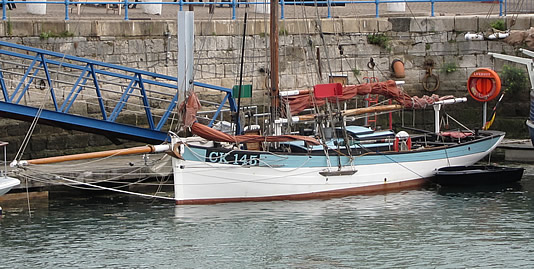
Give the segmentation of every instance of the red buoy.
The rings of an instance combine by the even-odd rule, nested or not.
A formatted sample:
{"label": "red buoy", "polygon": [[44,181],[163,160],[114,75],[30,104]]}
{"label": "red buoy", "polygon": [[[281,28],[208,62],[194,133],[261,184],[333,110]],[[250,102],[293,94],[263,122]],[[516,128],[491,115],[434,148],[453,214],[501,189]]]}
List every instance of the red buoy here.
{"label": "red buoy", "polygon": [[487,102],[494,99],[499,95],[501,88],[501,82],[500,78],[496,72],[490,69],[486,68],[478,69],[471,74],[468,79],[467,84],[469,94],[476,100],[482,102]]}

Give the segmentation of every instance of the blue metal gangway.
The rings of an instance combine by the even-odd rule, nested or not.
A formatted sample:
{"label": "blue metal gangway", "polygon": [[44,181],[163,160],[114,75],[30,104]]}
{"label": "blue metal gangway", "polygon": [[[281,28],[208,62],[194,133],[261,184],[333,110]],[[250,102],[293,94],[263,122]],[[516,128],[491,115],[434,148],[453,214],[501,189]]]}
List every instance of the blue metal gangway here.
{"label": "blue metal gangway", "polygon": [[[115,142],[119,138],[148,143],[158,143],[169,140],[167,121],[175,118],[178,100],[185,87],[178,87],[176,77],[141,70],[63,54],[41,49],[0,41],[0,86],[2,93],[0,104],[0,117],[4,117],[32,122],[37,118],[39,123],[103,135]],[[212,124],[223,108],[229,107],[231,111],[236,111],[235,101],[232,96],[232,89],[197,82],[193,82],[194,86],[220,91],[226,94],[216,111],[210,124]],[[135,115],[134,123],[129,119]]]}

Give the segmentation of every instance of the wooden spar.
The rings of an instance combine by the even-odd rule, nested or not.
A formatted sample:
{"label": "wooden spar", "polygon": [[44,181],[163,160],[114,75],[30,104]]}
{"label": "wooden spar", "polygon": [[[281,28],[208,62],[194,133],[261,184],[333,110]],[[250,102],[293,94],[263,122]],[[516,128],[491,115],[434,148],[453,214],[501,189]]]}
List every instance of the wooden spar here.
{"label": "wooden spar", "polygon": [[32,164],[48,164],[69,161],[82,160],[96,158],[101,158],[113,156],[118,156],[134,154],[154,153],[169,150],[169,145],[160,145],[156,146],[148,145],[144,146],[122,149],[105,151],[86,153],[60,156],[29,160],[21,161],[17,163],[21,165]]}
{"label": "wooden spar", "polygon": [[[354,109],[346,110],[341,113],[342,116],[352,116],[364,114],[368,113],[372,113],[385,112],[397,110],[401,109],[403,107],[400,105],[384,105],[382,106],[378,106],[363,108],[358,108]],[[301,121],[310,121],[314,119],[317,115],[318,114],[311,114],[307,115],[303,115],[297,116],[297,119],[293,119],[294,122],[296,120]]]}
{"label": "wooden spar", "polygon": [[273,122],[278,117],[278,113],[280,104],[279,89],[279,54],[278,47],[279,49],[278,28],[278,0],[271,0],[270,5],[270,47],[271,61],[270,65],[271,71],[270,77],[271,87],[271,113]]}
{"label": "wooden spar", "polygon": [[396,104],[394,105],[389,105],[377,106],[362,108],[358,108],[354,109],[346,110],[342,112],[342,116],[352,116],[364,114],[369,113],[385,112],[397,110],[401,109],[404,107],[401,105]]}

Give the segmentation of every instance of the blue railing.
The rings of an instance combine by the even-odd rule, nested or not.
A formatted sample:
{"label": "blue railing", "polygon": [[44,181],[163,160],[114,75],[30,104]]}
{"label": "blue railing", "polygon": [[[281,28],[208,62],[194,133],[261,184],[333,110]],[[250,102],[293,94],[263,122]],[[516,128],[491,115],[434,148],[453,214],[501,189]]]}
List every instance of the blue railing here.
{"label": "blue railing", "polygon": [[[0,114],[8,117],[30,121],[37,117],[44,122],[58,126],[65,126],[69,129],[99,133],[104,135],[151,143],[165,141],[169,136],[163,128],[174,112],[179,98],[185,89],[179,89],[176,77],[136,69],[26,46],[0,41]],[[193,82],[195,86],[218,91],[226,95],[212,118],[217,118],[222,109],[226,107],[235,112],[237,108],[231,89],[197,82]],[[140,127],[123,122],[119,117],[127,107],[135,107],[135,111],[143,111],[144,118],[140,117],[147,127]],[[75,102],[79,107],[88,105],[87,100],[94,100],[89,104],[100,109],[98,114],[87,115],[79,114],[79,110],[73,109]],[[41,96],[41,101],[34,101],[32,106],[25,104],[31,96]],[[39,109],[38,105],[43,105],[49,109]]]}
{"label": "blue railing", "polygon": [[[133,0],[125,0],[118,2],[108,2],[104,1],[94,2],[86,2],[82,0],[76,2],[67,0],[63,1],[15,1],[1,0],[3,11],[2,20],[6,20],[6,7],[8,3],[43,4],[58,4],[65,5],[65,20],[69,20],[69,6],[79,4],[99,4],[104,5],[108,4],[117,5],[122,5],[124,9],[124,19],[129,20],[128,14],[129,6],[133,4],[139,5],[150,4],[177,5],[181,11],[185,5],[195,6],[214,5],[230,5],[232,9],[232,20],[236,19],[236,8],[240,5],[265,5],[264,1],[258,2],[251,0],[254,2],[249,2],[237,0],[231,0],[224,2],[220,1],[216,2],[187,2],[183,0],[176,0],[176,2],[136,2]],[[379,18],[379,7],[381,4],[396,3],[430,3],[431,7],[431,16],[435,16],[435,3],[472,2],[490,2],[487,0],[363,0],[353,1],[333,0],[311,1],[287,0],[280,0],[279,3],[281,7],[280,18],[284,20],[285,16],[284,7],[290,5],[318,5],[327,8],[327,17],[332,18],[331,7],[336,5],[357,4],[375,4],[375,16]],[[506,15],[506,10],[507,0],[498,0],[499,8],[499,16]]]}

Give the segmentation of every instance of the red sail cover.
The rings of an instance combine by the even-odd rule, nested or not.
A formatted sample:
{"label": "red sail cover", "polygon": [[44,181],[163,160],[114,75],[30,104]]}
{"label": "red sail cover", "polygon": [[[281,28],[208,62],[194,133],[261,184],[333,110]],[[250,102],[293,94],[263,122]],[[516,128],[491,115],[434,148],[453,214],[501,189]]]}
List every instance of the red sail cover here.
{"label": "red sail cover", "polygon": [[196,121],[196,113],[202,107],[195,93],[193,92],[189,97],[185,105],[186,109],[184,120],[185,126],[191,128],[192,133],[208,140],[218,142],[241,143],[264,142],[275,142],[298,141],[304,141],[313,145],[319,145],[320,143],[314,138],[306,136],[292,135],[269,136],[253,135],[248,134],[244,135],[233,136],[201,124]]}
{"label": "red sail cover", "polygon": [[199,123],[195,122],[191,127],[192,133],[209,140],[218,142],[241,143],[264,142],[275,142],[298,141],[304,141],[315,146],[320,144],[315,138],[306,136],[294,135],[265,136],[257,135],[249,135],[251,134],[233,136],[214,129]]}
{"label": "red sail cover", "polygon": [[411,108],[416,109],[423,108],[437,101],[454,98],[453,96],[448,96],[440,97],[437,95],[419,97],[415,96],[412,97],[401,91],[393,80],[389,80],[385,82],[371,83],[344,86],[342,91],[343,95],[328,99],[322,98],[316,98],[311,94],[299,95],[282,98],[284,102],[289,103],[292,115],[298,114],[305,109],[314,106],[321,106],[325,104],[326,100],[334,104],[337,100],[344,101],[351,99],[357,95],[376,94],[384,96],[386,98],[390,98],[395,100],[406,108]]}

